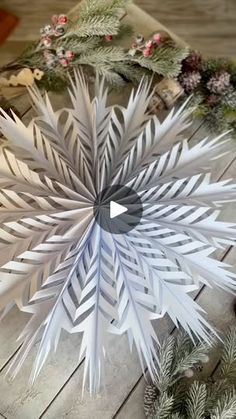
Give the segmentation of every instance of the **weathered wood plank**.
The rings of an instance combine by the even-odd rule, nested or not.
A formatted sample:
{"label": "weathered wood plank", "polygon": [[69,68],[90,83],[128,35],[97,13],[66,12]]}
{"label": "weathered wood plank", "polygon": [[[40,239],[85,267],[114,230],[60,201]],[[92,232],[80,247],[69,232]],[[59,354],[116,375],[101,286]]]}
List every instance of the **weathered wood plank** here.
{"label": "weathered wood plank", "polygon": [[[20,312],[18,308],[15,306],[0,323],[0,372],[12,356],[15,351],[19,348],[19,342],[16,340],[19,334],[23,327],[26,323],[29,318],[27,314]],[[0,395],[1,393],[1,387],[0,389]],[[0,405],[1,407],[1,400]]]}

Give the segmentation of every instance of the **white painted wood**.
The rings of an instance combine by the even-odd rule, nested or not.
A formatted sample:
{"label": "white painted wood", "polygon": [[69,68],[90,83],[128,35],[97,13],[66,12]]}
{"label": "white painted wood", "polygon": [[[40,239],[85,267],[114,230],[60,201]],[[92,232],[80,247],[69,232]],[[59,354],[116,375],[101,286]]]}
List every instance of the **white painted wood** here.
{"label": "white painted wood", "polygon": [[14,381],[10,381],[5,375],[5,369],[0,374],[0,412],[9,419],[38,419],[40,414],[49,403],[76,367],[78,363],[80,339],[77,335],[68,336],[62,333],[62,338],[60,342],[57,354],[50,356],[46,366],[42,372],[34,386],[29,386],[28,381],[30,374],[33,360],[36,354],[37,347],[35,347],[22,370]]}

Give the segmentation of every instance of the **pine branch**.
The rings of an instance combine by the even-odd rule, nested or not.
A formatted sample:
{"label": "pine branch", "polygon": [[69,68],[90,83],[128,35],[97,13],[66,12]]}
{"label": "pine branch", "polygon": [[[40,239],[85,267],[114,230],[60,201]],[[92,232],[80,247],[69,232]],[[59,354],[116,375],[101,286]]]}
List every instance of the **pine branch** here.
{"label": "pine branch", "polygon": [[186,355],[192,351],[193,347],[194,346],[192,341],[186,333],[182,332],[179,332],[176,338],[175,347],[175,357],[174,357],[172,370],[176,369],[175,368],[178,364]]}
{"label": "pine branch", "polygon": [[153,418],[154,419],[168,419],[172,411],[173,401],[173,396],[169,396],[166,391],[158,397],[155,403],[155,414]]}
{"label": "pine branch", "polygon": [[93,0],[87,0],[87,1],[83,3],[80,13],[79,17],[78,22],[85,20],[89,17],[92,16],[101,15],[108,16],[119,15],[129,2],[128,0],[110,0],[112,1],[106,0],[101,1]]}
{"label": "pine branch", "polygon": [[114,71],[112,69],[110,66],[105,66],[107,65],[99,64],[101,65],[96,65],[96,72],[100,75],[104,77],[105,77],[106,81],[113,87],[119,87],[123,85],[124,85],[124,81],[122,77]]}
{"label": "pine branch", "polygon": [[206,384],[200,384],[199,382],[195,381],[190,387],[187,395],[186,406],[187,418],[190,419],[204,419],[205,405],[207,393],[206,390]]}
{"label": "pine branch", "polygon": [[116,62],[114,68],[117,73],[122,76],[127,81],[133,82],[135,84],[139,83],[144,76],[150,76],[150,73],[147,69],[146,71],[135,65],[131,63],[124,61],[126,62]]}
{"label": "pine branch", "polygon": [[64,39],[70,36],[75,35],[79,37],[103,36],[108,35],[114,35],[118,34],[119,29],[120,25],[120,22],[118,18],[114,16],[106,16],[100,15],[102,16],[93,16],[89,17],[79,25],[77,24],[70,28],[70,30],[60,39]]}
{"label": "pine branch", "polygon": [[88,54],[82,54],[79,59],[79,60],[81,64],[85,64],[93,66],[98,66],[102,64],[106,64],[110,66],[111,67],[113,63],[118,62],[122,62],[124,59],[126,55],[123,49],[119,47],[100,47],[93,51],[92,51]]}
{"label": "pine branch", "polygon": [[236,393],[235,389],[231,389],[230,391],[225,393],[218,401],[216,406],[213,410],[210,416],[211,419],[235,419],[236,415]]}
{"label": "pine branch", "polygon": [[56,47],[54,48],[60,47],[60,46],[64,48],[72,51],[76,54],[79,54],[86,53],[91,50],[95,49],[97,47],[101,44],[101,40],[100,37],[91,37],[79,39],[77,35],[73,35],[66,38],[61,41],[61,39],[59,39],[52,45]]}
{"label": "pine branch", "polygon": [[159,355],[160,361],[159,370],[158,385],[160,392],[165,391],[168,386],[169,386],[171,379],[172,366],[174,355],[175,337],[173,336],[169,336],[168,338],[164,340],[160,348]]}
{"label": "pine branch", "polygon": [[173,394],[174,399],[173,404],[173,412],[181,414],[185,413],[184,412],[184,407],[187,393],[189,386],[189,380],[183,380],[183,379],[177,382],[170,388],[171,394]]}
{"label": "pine branch", "polygon": [[145,57],[141,55],[135,55],[134,57],[130,57],[130,61],[137,63],[141,66],[146,68],[165,77],[173,78],[178,76],[180,72],[181,68],[181,63],[184,58],[188,55],[188,49],[183,49],[171,47],[164,47],[157,50],[154,55],[150,58]]}
{"label": "pine branch", "polygon": [[230,382],[226,379],[222,379],[210,384],[208,383],[207,391],[206,408],[206,414],[208,414],[208,416],[214,407],[215,407],[218,400],[222,395],[228,391],[230,391],[232,387],[232,383]]}
{"label": "pine branch", "polygon": [[192,368],[193,366],[206,360],[206,356],[210,350],[210,346],[208,344],[204,343],[199,343],[198,345],[193,347],[191,351],[188,353],[184,353],[182,357],[178,360],[178,362],[172,372],[173,377],[174,376],[179,375],[183,373],[187,370]]}
{"label": "pine branch", "polygon": [[235,380],[236,374],[236,328],[232,328],[225,338],[224,341],[221,358],[221,376],[225,378],[234,378]]}

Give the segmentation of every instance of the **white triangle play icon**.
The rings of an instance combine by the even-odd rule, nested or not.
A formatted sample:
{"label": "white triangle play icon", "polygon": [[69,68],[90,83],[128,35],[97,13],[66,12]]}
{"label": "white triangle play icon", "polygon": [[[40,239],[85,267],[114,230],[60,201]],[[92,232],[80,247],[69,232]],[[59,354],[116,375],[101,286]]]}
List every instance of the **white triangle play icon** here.
{"label": "white triangle play icon", "polygon": [[128,211],[128,209],[126,207],[119,204],[113,201],[110,201],[110,218],[112,219]]}

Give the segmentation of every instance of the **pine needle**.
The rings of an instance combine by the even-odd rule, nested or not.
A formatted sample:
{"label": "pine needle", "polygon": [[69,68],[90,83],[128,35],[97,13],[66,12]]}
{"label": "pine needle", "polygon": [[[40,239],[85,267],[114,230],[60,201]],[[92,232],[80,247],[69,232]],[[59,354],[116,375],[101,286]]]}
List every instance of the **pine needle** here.
{"label": "pine needle", "polygon": [[236,415],[236,393],[235,389],[231,389],[230,391],[225,393],[218,401],[216,406],[213,410],[210,417],[212,419],[235,419]]}
{"label": "pine needle", "polygon": [[171,380],[172,366],[174,355],[175,337],[173,336],[169,336],[168,338],[164,340],[160,348],[160,352],[159,355],[160,359],[158,383],[160,391],[164,391],[168,386]]}
{"label": "pine needle", "polygon": [[130,58],[132,61],[137,63],[141,66],[166,77],[173,78],[177,77],[179,73],[181,68],[181,64],[182,60],[186,57],[188,53],[188,49],[184,49],[169,47],[164,47],[157,50],[151,59],[143,56],[136,55]]}
{"label": "pine needle", "polygon": [[124,60],[125,54],[122,48],[118,47],[100,47],[93,51],[92,51],[88,54],[82,54],[79,59],[81,64],[85,64],[94,66],[98,66],[101,64],[106,64],[110,66],[111,66],[112,63],[122,61]]}
{"label": "pine needle", "polygon": [[103,36],[108,35],[115,35],[119,32],[120,22],[118,18],[113,16],[107,16],[90,16],[84,21],[79,25],[75,25],[65,34],[63,38],[68,37],[72,35],[76,35],[79,37]]}
{"label": "pine needle", "polygon": [[171,414],[173,402],[173,396],[170,396],[166,393],[168,392],[163,392],[158,398],[155,404],[155,414],[153,418],[154,419],[168,419],[170,414]]}
{"label": "pine needle", "polygon": [[195,365],[199,363],[204,362],[206,358],[206,354],[209,352],[210,348],[208,344],[204,343],[199,343],[198,345],[193,347],[191,351],[188,353],[184,353],[181,359],[180,357],[175,368],[172,372],[173,376],[184,373],[186,370],[190,369]]}
{"label": "pine needle", "polygon": [[228,334],[226,336],[224,340],[224,343],[222,351],[221,362],[221,376],[225,378],[227,377],[230,378],[234,378],[235,380],[236,374],[236,329],[232,328]]}
{"label": "pine needle", "polygon": [[190,386],[187,396],[186,404],[187,418],[190,419],[203,419],[204,417],[205,407],[205,403],[207,394],[206,389],[206,384],[202,384],[196,381]]}

